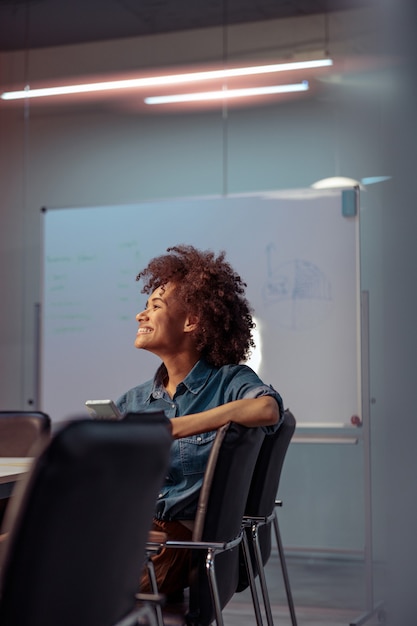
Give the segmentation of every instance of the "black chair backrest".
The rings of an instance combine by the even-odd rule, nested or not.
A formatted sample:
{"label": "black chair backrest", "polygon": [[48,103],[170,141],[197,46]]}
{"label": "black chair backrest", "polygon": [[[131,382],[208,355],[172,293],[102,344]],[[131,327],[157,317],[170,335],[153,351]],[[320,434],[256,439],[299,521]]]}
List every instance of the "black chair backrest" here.
{"label": "black chair backrest", "polygon": [[286,454],[296,426],[296,422],[294,417],[290,410],[286,409],[284,413],[283,421],[278,430],[273,434],[265,436],[255,467],[245,509],[245,515],[262,516],[267,516],[271,514],[274,509],[283,466]]}
{"label": "black chair backrest", "polygon": [[[264,517],[270,516],[274,510],[283,466],[287,451],[296,427],[296,419],[289,409],[285,409],[283,421],[277,431],[273,434],[265,436],[255,467],[244,512],[245,516]],[[263,562],[266,563],[271,553],[271,525],[260,526],[258,533]],[[241,579],[237,590],[241,591],[248,586],[243,560],[241,566]]]}
{"label": "black chair backrest", "polygon": [[[213,444],[200,495],[193,535],[193,541],[221,542],[231,540],[239,535],[253,471],[259,451],[265,436],[261,428],[247,428],[235,423],[231,423],[219,429]],[[206,575],[204,569],[204,555],[196,550],[190,583],[190,621],[195,621],[201,624],[210,624],[213,619],[213,609]],[[239,573],[239,546],[231,550],[218,554],[215,559],[218,585],[221,606],[224,607],[236,591]]]}
{"label": "black chair backrest", "polygon": [[49,437],[51,428],[51,422],[50,418],[46,413],[35,411],[0,411],[0,457],[23,457],[30,456],[33,450],[33,446],[39,442],[41,438]]}
{"label": "black chair backrest", "polygon": [[7,626],[111,626],[135,607],[135,597],[145,557],[145,547],[157,496],[167,468],[172,439],[166,424],[151,425],[121,421],[78,420],[66,425],[54,435],[50,443],[36,460],[25,487],[12,529],[1,574],[0,589],[0,624]]}
{"label": "black chair backrest", "polygon": [[171,422],[166,416],[164,411],[160,410],[151,410],[149,411],[136,413],[132,412],[126,414],[123,419],[129,422],[145,424],[145,423],[150,424],[162,423],[164,425],[172,432],[172,427]]}

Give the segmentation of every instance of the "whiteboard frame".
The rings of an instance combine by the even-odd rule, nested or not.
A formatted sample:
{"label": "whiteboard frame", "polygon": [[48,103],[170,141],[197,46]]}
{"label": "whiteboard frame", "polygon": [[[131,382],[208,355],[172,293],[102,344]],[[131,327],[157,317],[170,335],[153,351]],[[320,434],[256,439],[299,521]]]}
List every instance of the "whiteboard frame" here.
{"label": "whiteboard frame", "polygon": [[[357,386],[357,401],[358,413],[362,406],[362,400],[363,386],[361,360],[361,342],[360,281],[360,251],[359,230],[360,226],[359,211],[355,219],[355,240],[356,244],[355,253],[356,282],[357,288],[356,308],[357,328],[356,336],[357,346],[356,370]],[[335,191],[327,192],[322,190],[318,191],[310,189],[285,190],[253,193],[249,194],[237,194],[226,198],[260,198],[283,199],[291,201],[291,199],[310,199],[316,197],[324,197],[328,195],[334,195]],[[352,440],[352,425],[347,422],[315,422],[298,420],[297,431],[304,430],[304,437],[315,437],[308,431],[313,430],[329,431],[338,430],[336,438],[348,438],[353,443],[357,442],[356,436],[360,431],[354,427],[356,437]],[[39,408],[46,409],[42,402],[41,393],[44,373],[42,367],[43,338],[45,326],[43,325],[39,345],[39,368],[37,378],[38,389],[37,394]],[[167,204],[180,201],[187,202],[198,200],[215,200],[221,198],[218,196],[165,200],[160,202]],[[45,308],[44,279],[42,285],[43,292],[42,296],[43,310],[41,310],[41,319],[44,325]],[[42,209],[42,215],[46,218],[48,213],[63,210],[58,208]],[[82,209],[97,209],[101,207],[73,207],[71,211],[82,211]],[[158,205],[158,200],[150,203],[139,202],[134,205],[139,206],[151,204]],[[45,241],[43,241],[43,259],[45,254]],[[285,403],[285,392],[283,392]]]}

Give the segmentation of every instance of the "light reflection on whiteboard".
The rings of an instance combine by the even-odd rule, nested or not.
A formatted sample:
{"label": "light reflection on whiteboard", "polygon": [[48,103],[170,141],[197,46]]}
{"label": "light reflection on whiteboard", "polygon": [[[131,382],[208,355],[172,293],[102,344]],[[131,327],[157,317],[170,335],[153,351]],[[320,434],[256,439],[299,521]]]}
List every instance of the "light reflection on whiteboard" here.
{"label": "light reflection on whiteboard", "polygon": [[262,352],[261,329],[261,324],[257,318],[253,317],[253,321],[255,322],[256,326],[252,331],[252,335],[255,345],[255,347],[251,349],[251,354],[249,358],[246,362],[246,365],[250,366],[259,376],[259,372],[262,360]]}

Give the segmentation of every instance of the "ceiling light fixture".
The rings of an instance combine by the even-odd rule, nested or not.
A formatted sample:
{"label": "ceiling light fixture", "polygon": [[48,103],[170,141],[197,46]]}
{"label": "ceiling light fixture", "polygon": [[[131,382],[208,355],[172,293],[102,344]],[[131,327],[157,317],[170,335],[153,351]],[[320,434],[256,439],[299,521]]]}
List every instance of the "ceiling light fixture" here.
{"label": "ceiling light fixture", "polygon": [[335,176],[323,179],[322,179],[312,184],[311,187],[314,189],[322,190],[337,189],[341,189],[355,187],[360,186],[360,182],[357,180],[349,177],[339,176]]}
{"label": "ceiling light fixture", "polygon": [[217,91],[177,94],[160,96],[145,97],[144,102],[149,105],[167,104],[176,103],[215,100],[266,95],[304,91],[308,90],[309,86],[308,81],[302,81],[301,83],[260,87],[256,88],[250,88],[234,89],[230,90],[226,89]]}
{"label": "ceiling light fixture", "polygon": [[306,61],[300,61],[277,64],[233,68],[157,76],[111,81],[107,81],[32,89],[28,86],[22,90],[5,92],[0,95],[2,100],[13,100],[75,94],[117,90],[188,83],[218,79],[291,71],[311,69],[332,66],[334,62],[329,58]]}

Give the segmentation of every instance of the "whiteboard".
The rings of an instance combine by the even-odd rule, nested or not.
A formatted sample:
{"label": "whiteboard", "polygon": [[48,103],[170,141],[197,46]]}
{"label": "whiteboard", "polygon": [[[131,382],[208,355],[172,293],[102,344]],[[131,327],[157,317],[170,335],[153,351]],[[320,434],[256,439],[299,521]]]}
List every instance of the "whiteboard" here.
{"label": "whiteboard", "polygon": [[117,398],[128,389],[152,377],[159,362],[154,355],[135,349],[133,345],[137,328],[136,313],[143,309],[146,297],[135,277],[151,258],[165,252],[167,247],[178,244],[191,244],[202,249],[225,250],[227,259],[247,284],[247,297],[252,306],[257,325],[256,340],[258,347],[250,363],[264,381],[278,390],[295,415],[299,426],[324,427],[349,426],[352,415],[360,415],[360,361],[358,216],[343,217],[340,191],[292,190],[222,197],[209,197],[147,202],[130,205],[49,209],[43,211],[43,268],[41,318],[40,408],[57,421],[85,413],[84,401],[88,399]]}

